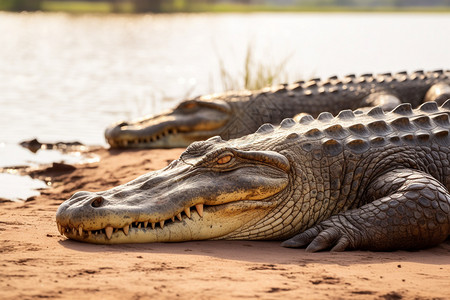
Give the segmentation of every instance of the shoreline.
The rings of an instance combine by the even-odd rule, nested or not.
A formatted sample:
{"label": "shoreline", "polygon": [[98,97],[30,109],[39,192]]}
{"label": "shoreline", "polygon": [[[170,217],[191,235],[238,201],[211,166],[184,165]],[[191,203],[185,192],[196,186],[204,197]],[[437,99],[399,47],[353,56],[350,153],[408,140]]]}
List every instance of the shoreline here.
{"label": "shoreline", "polygon": [[[4,202],[9,201],[15,201],[20,202],[27,201],[31,198],[39,195],[40,191],[47,189],[52,185],[52,175],[65,173],[75,170],[77,166],[99,162],[100,158],[95,152],[105,148],[101,146],[89,146],[76,142],[41,143],[35,139],[29,141],[25,141],[15,144],[6,144],[0,145],[0,201]],[[50,175],[45,176],[46,172]]]}

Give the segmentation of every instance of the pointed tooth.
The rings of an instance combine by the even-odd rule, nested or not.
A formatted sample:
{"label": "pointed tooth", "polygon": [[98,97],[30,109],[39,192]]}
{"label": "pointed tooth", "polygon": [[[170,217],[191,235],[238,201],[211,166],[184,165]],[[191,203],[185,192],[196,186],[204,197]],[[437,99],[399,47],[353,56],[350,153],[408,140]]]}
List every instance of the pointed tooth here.
{"label": "pointed tooth", "polygon": [[175,222],[175,217],[174,216],[171,218],[172,222]]}
{"label": "pointed tooth", "polygon": [[118,228],[114,228],[114,231],[112,232],[116,233],[118,230]]}
{"label": "pointed tooth", "polygon": [[87,231],[88,235],[88,237],[91,237],[92,233],[91,231]]}
{"label": "pointed tooth", "polygon": [[81,224],[78,229],[78,232],[81,237],[83,234],[83,230]]}
{"label": "pointed tooth", "polygon": [[160,224],[161,230],[164,226],[164,222],[166,222],[164,220],[159,222]]}
{"label": "pointed tooth", "polygon": [[138,223],[138,229],[142,228],[141,227],[141,224],[143,223]]}
{"label": "pointed tooth", "polygon": [[152,229],[155,229],[155,225],[157,225],[153,222],[151,223]]}
{"label": "pointed tooth", "polygon": [[203,204],[199,204],[195,205],[197,211],[200,216],[203,217]]}
{"label": "pointed tooth", "polygon": [[177,214],[176,218],[177,217],[179,221],[182,221],[181,213]]}
{"label": "pointed tooth", "polygon": [[63,234],[61,225],[58,223],[57,224],[58,230],[61,235]]}
{"label": "pointed tooth", "polygon": [[190,218],[191,217],[190,212],[190,208],[185,208],[184,211],[188,218]]}
{"label": "pointed tooth", "polygon": [[136,221],[135,224],[135,226],[138,226],[139,222]]}
{"label": "pointed tooth", "polygon": [[113,227],[111,226],[107,226],[105,229],[105,234],[106,232],[107,239],[111,239],[113,231]]}
{"label": "pointed tooth", "polygon": [[77,231],[76,230],[73,226],[72,231],[72,233],[75,235]]}
{"label": "pointed tooth", "polygon": [[144,228],[146,228],[147,227],[149,222],[147,221],[145,221],[144,224]]}
{"label": "pointed tooth", "polygon": [[130,229],[129,225],[126,225],[122,228],[125,235],[128,235],[129,231],[129,227]]}

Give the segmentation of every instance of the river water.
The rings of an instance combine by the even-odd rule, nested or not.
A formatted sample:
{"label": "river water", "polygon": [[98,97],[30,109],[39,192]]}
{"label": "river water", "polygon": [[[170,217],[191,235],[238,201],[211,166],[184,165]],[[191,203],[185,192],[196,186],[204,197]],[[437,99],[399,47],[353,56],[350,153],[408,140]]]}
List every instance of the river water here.
{"label": "river water", "polygon": [[[185,97],[221,91],[220,60],[234,77],[242,76],[246,52],[249,47],[257,64],[276,66],[287,60],[281,79],[291,81],[316,77],[353,73],[411,71],[422,69],[428,70],[450,68],[450,14],[350,14],[340,13],[332,14],[266,13],[244,14],[184,14],[162,15],[71,15],[60,13],[0,13],[0,164],[17,164],[17,142],[36,137],[45,142],[66,141],[79,141],[87,144],[104,145],[103,130],[108,124],[124,119],[132,119],[147,114],[156,113],[173,106]],[[12,152],[16,152],[16,160],[8,158]]]}

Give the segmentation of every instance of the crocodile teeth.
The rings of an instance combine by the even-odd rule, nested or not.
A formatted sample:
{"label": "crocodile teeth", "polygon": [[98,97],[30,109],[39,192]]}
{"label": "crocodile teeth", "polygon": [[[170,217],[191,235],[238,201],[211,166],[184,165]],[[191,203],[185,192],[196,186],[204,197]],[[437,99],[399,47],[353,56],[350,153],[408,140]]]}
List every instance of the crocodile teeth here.
{"label": "crocodile teeth", "polygon": [[144,227],[145,229],[148,225],[148,221],[145,221],[144,223]]}
{"label": "crocodile teeth", "polygon": [[88,235],[88,237],[91,237],[92,233],[91,231],[87,231]]}
{"label": "crocodile teeth", "polygon": [[105,232],[108,239],[111,239],[113,231],[113,227],[112,226],[108,226],[105,228]]}
{"label": "crocodile teeth", "polygon": [[127,235],[128,235],[129,231],[129,225],[125,225],[123,228],[124,234]]}
{"label": "crocodile teeth", "polygon": [[164,222],[166,222],[164,220],[159,222],[160,224],[161,230],[164,226]]}
{"label": "crocodile teeth", "polygon": [[141,223],[138,223],[138,229],[142,228],[141,227]]}
{"label": "crocodile teeth", "polygon": [[175,217],[174,216],[171,218],[172,222],[175,222]]}
{"label": "crocodile teeth", "polygon": [[75,228],[72,228],[72,233],[75,235],[77,231],[76,230]]}
{"label": "crocodile teeth", "polygon": [[195,206],[197,211],[201,218],[202,216],[203,218],[203,204],[198,204],[196,205]]}
{"label": "crocodile teeth", "polygon": [[190,218],[191,217],[190,212],[190,208],[185,208],[184,211],[188,218]]}
{"label": "crocodile teeth", "polygon": [[176,216],[179,221],[182,221],[181,213],[178,213],[180,214],[176,214],[178,215]]}
{"label": "crocodile teeth", "polygon": [[78,231],[79,235],[82,236],[83,235],[83,231],[82,226],[79,226]]}
{"label": "crocodile teeth", "polygon": [[153,222],[151,223],[152,229],[155,229],[155,225],[157,225]]}

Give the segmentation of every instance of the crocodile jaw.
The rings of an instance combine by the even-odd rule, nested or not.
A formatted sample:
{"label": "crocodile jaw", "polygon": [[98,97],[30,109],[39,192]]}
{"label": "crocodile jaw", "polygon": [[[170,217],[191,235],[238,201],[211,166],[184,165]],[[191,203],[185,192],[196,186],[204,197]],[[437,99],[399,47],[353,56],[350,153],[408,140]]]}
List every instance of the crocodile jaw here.
{"label": "crocodile jaw", "polygon": [[165,242],[179,242],[193,240],[219,239],[231,232],[237,231],[241,227],[255,219],[259,218],[266,213],[270,207],[274,206],[274,203],[258,203],[254,201],[253,203],[238,202],[219,206],[212,206],[207,208],[203,211],[202,216],[196,211],[192,211],[189,219],[185,214],[180,222],[177,218],[173,221],[169,220],[164,224],[162,229],[160,222],[157,225],[149,223],[144,226],[144,222],[140,222],[131,226],[126,231],[121,228],[113,228],[112,234],[109,237],[104,230],[95,231],[75,230],[64,227],[58,224],[59,231],[70,239],[97,244],[113,244],[136,243]]}
{"label": "crocodile jaw", "polygon": [[130,122],[119,122],[108,127],[105,131],[105,137],[109,144],[114,148],[164,148],[187,147],[194,141],[203,140],[216,135],[219,135],[225,125],[231,117],[231,110],[228,104],[223,101],[190,100],[181,103],[177,108],[158,115],[146,117]]}

